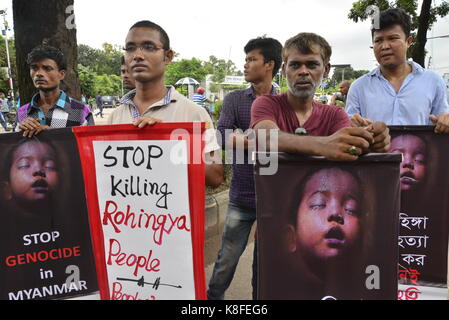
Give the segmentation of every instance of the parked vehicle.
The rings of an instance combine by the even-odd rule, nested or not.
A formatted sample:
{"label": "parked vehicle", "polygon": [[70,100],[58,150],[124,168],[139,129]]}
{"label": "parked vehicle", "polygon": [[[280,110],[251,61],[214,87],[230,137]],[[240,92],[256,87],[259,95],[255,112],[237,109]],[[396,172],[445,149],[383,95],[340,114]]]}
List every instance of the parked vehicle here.
{"label": "parked vehicle", "polygon": [[111,96],[102,96],[102,104],[103,108],[112,108],[116,107],[118,103],[115,97]]}

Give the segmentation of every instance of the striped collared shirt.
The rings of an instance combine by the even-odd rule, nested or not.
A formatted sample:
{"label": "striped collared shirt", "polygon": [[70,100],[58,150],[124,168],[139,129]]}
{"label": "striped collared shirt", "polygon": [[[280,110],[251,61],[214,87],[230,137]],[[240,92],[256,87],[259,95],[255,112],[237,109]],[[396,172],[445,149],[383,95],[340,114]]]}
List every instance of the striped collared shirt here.
{"label": "striped collared shirt", "polygon": [[46,125],[55,128],[61,128],[77,126],[94,125],[94,121],[92,113],[89,107],[67,96],[65,92],[61,90],[59,99],[54,106],[52,106],[46,116],[39,106],[38,104],[39,94],[34,95],[30,103],[18,108],[17,115],[18,124],[22,122],[27,118],[38,119],[42,125]]}
{"label": "striped collared shirt", "polygon": [[[133,100],[136,94],[136,89],[134,89],[128,93],[121,99],[120,103],[123,104],[129,105],[131,109],[133,117],[133,120],[137,120],[138,118],[142,116],[139,112]],[[166,88],[168,89],[168,91],[162,101],[162,105],[166,105],[170,103],[171,102],[172,92],[172,88],[174,88],[170,86]]]}

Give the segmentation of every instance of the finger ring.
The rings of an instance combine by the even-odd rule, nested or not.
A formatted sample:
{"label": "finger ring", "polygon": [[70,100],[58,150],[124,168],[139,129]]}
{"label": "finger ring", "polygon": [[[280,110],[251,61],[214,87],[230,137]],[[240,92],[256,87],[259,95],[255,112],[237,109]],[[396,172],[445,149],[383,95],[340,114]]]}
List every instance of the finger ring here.
{"label": "finger ring", "polygon": [[348,150],[347,152],[352,155],[357,155],[357,148],[355,146],[351,146]]}

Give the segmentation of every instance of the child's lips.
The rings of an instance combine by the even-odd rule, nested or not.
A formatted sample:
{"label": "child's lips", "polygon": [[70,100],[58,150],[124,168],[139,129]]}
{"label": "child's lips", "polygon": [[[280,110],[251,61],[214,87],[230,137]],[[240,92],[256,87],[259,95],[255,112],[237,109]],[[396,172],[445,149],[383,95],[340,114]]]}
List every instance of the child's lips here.
{"label": "child's lips", "polygon": [[32,191],[33,190],[38,193],[44,193],[48,192],[49,189],[48,184],[45,180],[41,179],[33,183],[32,187]]}
{"label": "child's lips", "polygon": [[342,247],[345,243],[345,237],[343,232],[340,227],[333,227],[326,233],[325,237],[325,241],[328,246],[332,248],[338,248]]}

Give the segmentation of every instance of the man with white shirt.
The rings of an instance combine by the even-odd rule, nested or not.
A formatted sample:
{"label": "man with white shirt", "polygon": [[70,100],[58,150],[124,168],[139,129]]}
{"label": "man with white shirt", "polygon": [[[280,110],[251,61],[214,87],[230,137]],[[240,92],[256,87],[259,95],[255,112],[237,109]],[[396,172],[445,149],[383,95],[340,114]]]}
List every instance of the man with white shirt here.
{"label": "man with white shirt", "polygon": [[223,180],[223,166],[221,162],[221,156],[220,147],[217,143],[212,121],[207,111],[186,98],[175,90],[172,86],[165,87],[164,82],[165,67],[171,63],[173,56],[168,35],[159,25],[149,21],[140,21],[133,25],[127,35],[125,47],[125,62],[129,69],[130,75],[135,81],[136,88],[124,96],[121,101],[121,105],[114,110],[107,120],[107,124],[122,124],[131,123],[140,128],[160,122],[206,122],[209,126],[205,133],[206,147],[205,145],[206,161],[205,171],[206,179],[206,185],[217,188]]}

